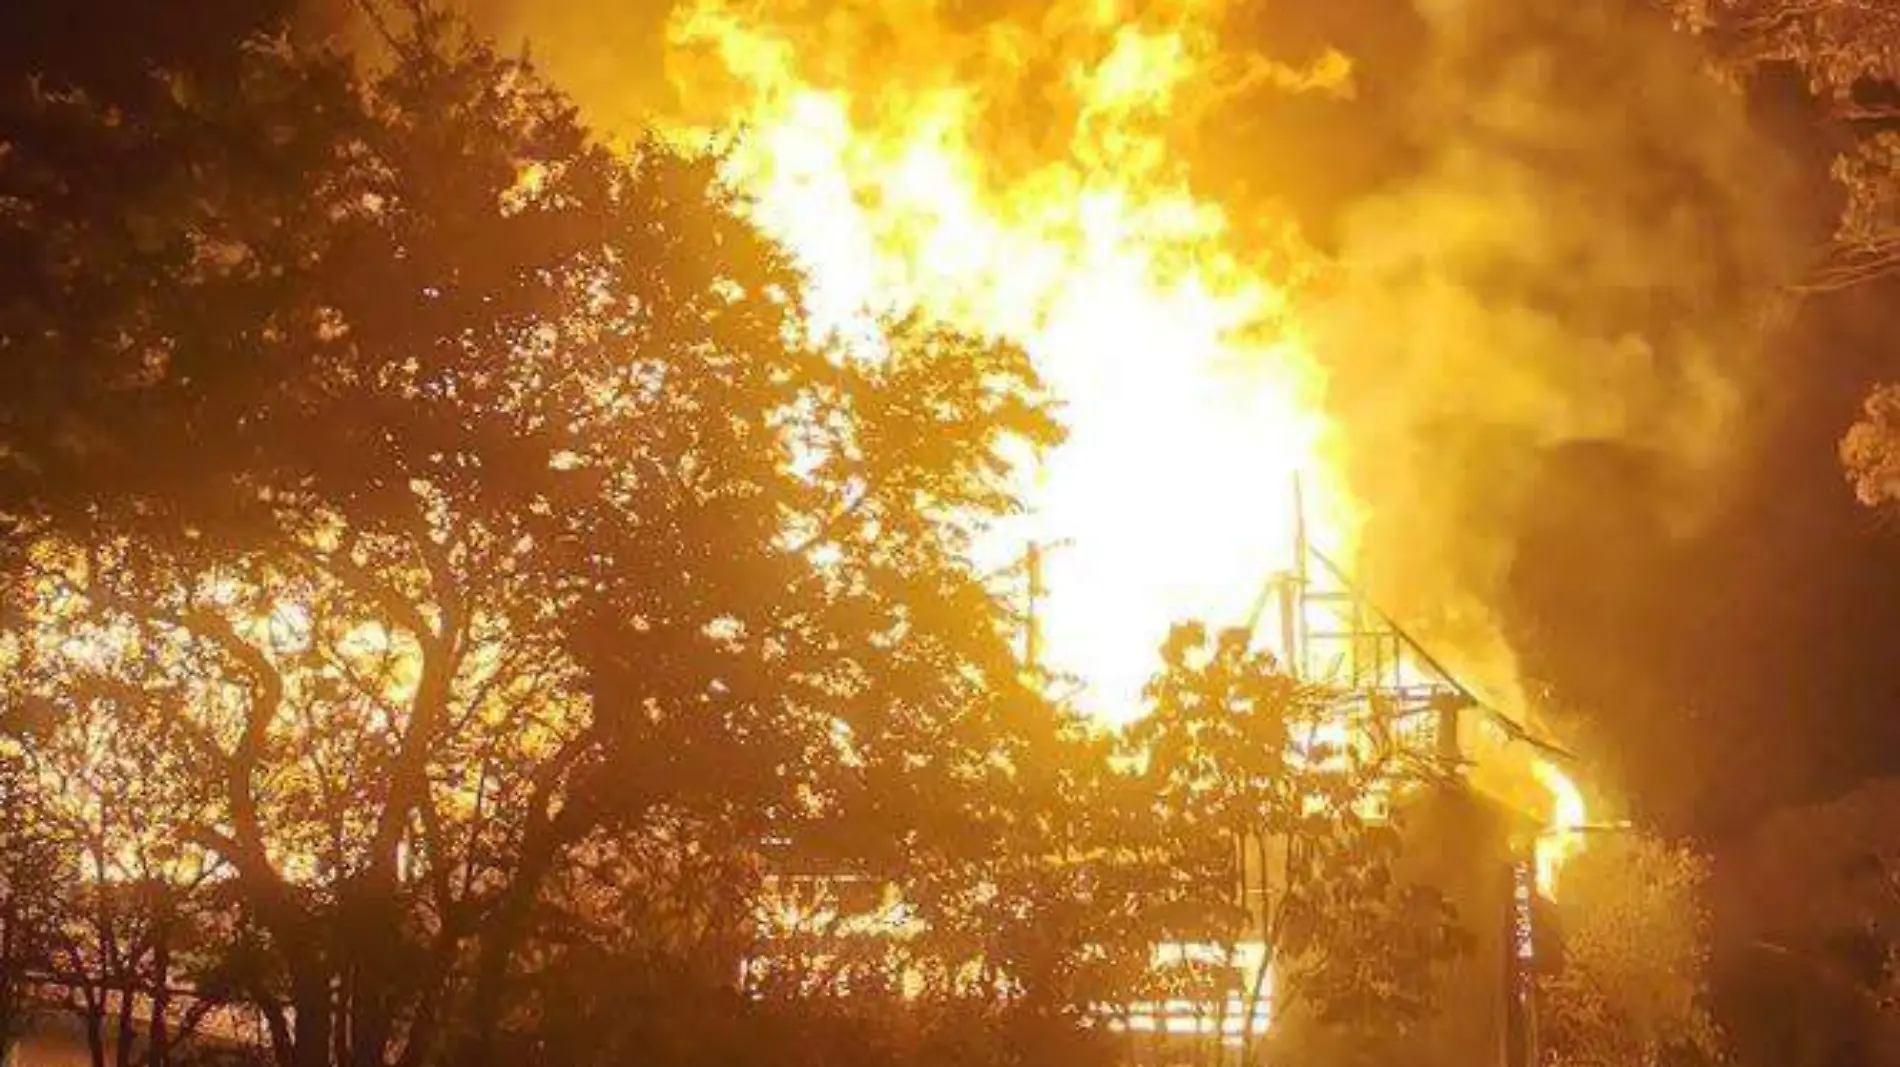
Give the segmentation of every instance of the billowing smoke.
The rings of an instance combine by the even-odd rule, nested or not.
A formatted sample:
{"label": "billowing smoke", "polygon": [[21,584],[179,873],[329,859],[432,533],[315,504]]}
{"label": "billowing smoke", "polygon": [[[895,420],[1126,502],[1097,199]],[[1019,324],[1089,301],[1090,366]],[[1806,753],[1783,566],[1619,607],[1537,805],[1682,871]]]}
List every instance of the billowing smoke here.
{"label": "billowing smoke", "polygon": [[1397,122],[1417,161],[1407,174],[1346,206],[1338,232],[1339,286],[1310,309],[1313,347],[1330,370],[1329,404],[1341,423],[1343,464],[1366,507],[1360,558],[1368,580],[1395,612],[1415,620],[1494,700],[1525,707],[1501,608],[1516,551],[1542,483],[1569,451],[1598,447],[1621,454],[1646,477],[1618,491],[1651,493],[1667,523],[1686,533],[1724,492],[1728,463],[1742,452],[1737,415],[1751,394],[1767,298],[1791,267],[1789,227],[1776,213],[1783,167],[1751,130],[1741,98],[1702,74],[1688,43],[1629,5],[1593,0],[1546,4],[1499,0],[1418,0],[1428,40]]}

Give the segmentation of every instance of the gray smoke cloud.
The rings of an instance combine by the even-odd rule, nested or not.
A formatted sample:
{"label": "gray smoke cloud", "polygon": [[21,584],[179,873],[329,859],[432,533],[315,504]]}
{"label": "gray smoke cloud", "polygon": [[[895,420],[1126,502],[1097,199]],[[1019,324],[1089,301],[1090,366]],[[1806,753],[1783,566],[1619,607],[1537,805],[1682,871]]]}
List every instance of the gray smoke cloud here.
{"label": "gray smoke cloud", "polygon": [[1398,121],[1419,163],[1403,177],[1346,206],[1339,229],[1340,285],[1310,309],[1313,345],[1330,369],[1329,404],[1342,425],[1342,450],[1353,487],[1369,508],[1360,561],[1366,580],[1394,612],[1414,621],[1488,696],[1528,711],[1500,604],[1537,488],[1553,458],[1578,445],[1609,447],[1639,457],[1670,525],[1687,533],[1723,495],[1730,462],[1744,450],[1739,415],[1755,387],[1769,297],[1794,267],[1796,242],[1777,208],[1788,170],[1751,127],[1741,99],[1703,74],[1689,43],[1627,5],[1593,0],[1538,5],[1506,0],[1419,0],[1430,42]]}

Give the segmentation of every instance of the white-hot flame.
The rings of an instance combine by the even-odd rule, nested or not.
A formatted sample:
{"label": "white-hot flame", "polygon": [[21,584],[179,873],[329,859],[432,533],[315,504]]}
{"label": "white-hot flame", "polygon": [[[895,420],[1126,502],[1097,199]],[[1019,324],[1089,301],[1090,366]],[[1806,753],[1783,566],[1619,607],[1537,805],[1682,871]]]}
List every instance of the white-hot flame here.
{"label": "white-hot flame", "polygon": [[1551,809],[1544,830],[1537,839],[1535,854],[1537,884],[1540,892],[1549,899],[1555,899],[1562,869],[1566,862],[1584,847],[1584,828],[1588,817],[1585,799],[1575,782],[1561,769],[1548,759],[1537,758],[1532,765],[1537,781],[1550,793]]}
{"label": "white-hot flame", "polygon": [[[1097,3],[1056,2],[1045,21],[1059,45],[996,34],[942,44],[961,56],[957,79],[924,74],[865,80],[842,14],[819,29],[778,27],[769,12],[708,0],[686,6],[670,26],[682,97],[729,95],[702,103],[709,124],[679,131],[691,139],[711,134],[729,144],[728,174],[766,230],[789,246],[812,278],[811,310],[820,324],[853,336],[867,311],[916,309],[959,328],[1020,343],[1060,400],[1069,439],[1023,476],[1032,518],[996,534],[986,551],[998,565],[1041,543],[1046,595],[1036,613],[1047,665],[1085,682],[1084,706],[1109,721],[1129,718],[1169,625],[1191,615],[1222,623],[1243,619],[1265,576],[1288,561],[1291,472],[1305,470],[1320,502],[1340,500],[1320,461],[1319,375],[1290,322],[1286,257],[1251,256],[1224,209],[1189,188],[1176,141],[1185,129],[1172,112],[1210,63],[1209,5],[1185,4],[1174,24],[1137,29]],[[1055,86],[1070,104],[1036,116],[1049,127],[1005,169],[989,107],[1038,49],[1062,52]]]}

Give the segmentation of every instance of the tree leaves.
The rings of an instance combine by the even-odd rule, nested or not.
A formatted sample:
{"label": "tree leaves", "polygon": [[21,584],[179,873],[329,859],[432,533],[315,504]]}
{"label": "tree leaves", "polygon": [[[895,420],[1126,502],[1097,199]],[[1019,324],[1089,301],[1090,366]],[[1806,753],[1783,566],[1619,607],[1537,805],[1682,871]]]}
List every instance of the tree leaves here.
{"label": "tree leaves", "polygon": [[[563,97],[438,14],[421,8],[399,41],[405,61],[376,76],[279,41],[249,45],[227,74],[170,73],[169,89],[116,109],[83,94],[36,98],[0,168],[0,240],[22,285],[0,301],[0,532],[15,564],[8,635],[45,653],[19,685],[49,708],[79,771],[94,761],[75,733],[83,723],[116,722],[119,753],[139,752],[156,790],[145,828],[228,860],[241,916],[229,949],[268,954],[243,995],[295,1009],[278,1051],[301,1062],[444,1056],[475,1064],[534,1021],[529,976],[602,905],[574,865],[699,857],[748,871],[772,835],[839,869],[872,869],[917,887],[941,870],[974,884],[1003,851],[1044,856],[1052,801],[1041,795],[1071,721],[1027,685],[1011,651],[1005,607],[965,556],[970,530],[1011,509],[1004,447],[1054,434],[1024,354],[912,321],[891,323],[880,360],[823,348],[798,319],[799,278],[737,213],[712,164],[649,143],[622,157],[593,142]],[[645,881],[647,914],[688,914],[707,899],[705,881]]]}
{"label": "tree leaves", "polygon": [[1706,861],[1687,849],[1642,836],[1600,840],[1566,866],[1564,894],[1558,908],[1563,934],[1565,965],[1562,972],[1540,978],[1548,1046],[1558,1064],[1659,1063],[1674,1055],[1716,1056],[1719,1046],[1707,999],[1708,917],[1700,896],[1708,875]]}
{"label": "tree leaves", "polygon": [[1683,27],[1702,36],[1716,62],[1731,76],[1739,79],[1776,64],[1788,64],[1807,77],[1811,92],[1853,139],[1835,161],[1832,174],[1847,195],[1831,253],[1802,287],[1812,291],[1840,290],[1886,277],[1900,267],[1900,230],[1894,227],[1900,184],[1895,175],[1894,135],[1883,126],[1897,114],[1887,101],[1900,76],[1900,16],[1887,5],[1844,0],[1668,0],[1663,4]]}
{"label": "tree leaves", "polygon": [[[1274,1016],[1300,1006],[1323,1020],[1358,1027],[1416,1019],[1432,1005],[1433,968],[1461,951],[1455,917],[1441,895],[1427,887],[1401,883],[1393,872],[1404,842],[1382,811],[1388,797],[1406,786],[1410,773],[1379,730],[1358,722],[1352,696],[1299,681],[1237,629],[1211,635],[1200,623],[1176,626],[1163,650],[1163,667],[1146,690],[1150,714],[1129,729],[1123,756],[1143,786],[1142,853],[1173,874],[1142,905],[1153,937],[1164,942],[1208,942],[1234,955],[1247,943],[1260,947],[1272,978]],[[1207,994],[1220,1003],[1238,996],[1244,1018],[1255,1012],[1254,976],[1244,974]]]}

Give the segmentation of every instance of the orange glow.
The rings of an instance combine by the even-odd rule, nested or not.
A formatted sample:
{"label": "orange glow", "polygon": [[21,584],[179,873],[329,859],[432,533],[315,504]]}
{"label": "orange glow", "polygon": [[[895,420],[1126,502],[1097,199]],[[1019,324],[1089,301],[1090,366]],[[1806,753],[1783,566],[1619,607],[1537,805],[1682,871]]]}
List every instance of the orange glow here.
{"label": "orange glow", "polygon": [[1552,807],[1543,832],[1536,841],[1535,855],[1537,884],[1540,892],[1549,899],[1556,899],[1560,874],[1565,863],[1584,848],[1585,840],[1581,828],[1587,823],[1587,807],[1581,791],[1568,775],[1549,760],[1538,758],[1531,764],[1537,780],[1550,794]]}
{"label": "orange glow", "polygon": [[[1179,163],[1182,99],[1211,77],[1213,5],[1184,3],[1161,28],[1127,25],[1110,2],[1056,2],[1043,23],[1061,44],[988,36],[943,43],[957,54],[956,78],[854,76],[851,34],[813,28],[796,36],[757,11],[704,0],[683,6],[668,30],[687,111],[719,116],[674,132],[694,144],[711,137],[729,151],[727,174],[764,228],[789,246],[812,278],[811,311],[821,327],[847,339],[867,337],[867,312],[916,309],[959,328],[1008,339],[1028,350],[1060,403],[1070,440],[1021,472],[1033,514],[990,536],[981,562],[999,569],[1041,542],[1047,594],[1037,613],[1047,665],[1084,682],[1083,706],[1110,723],[1129,719],[1169,624],[1194,615],[1220,623],[1241,621],[1265,577],[1289,559],[1291,474],[1303,471],[1319,509],[1342,507],[1322,461],[1321,379],[1291,320],[1289,267],[1242,245],[1223,206],[1195,195]],[[987,106],[1022,78],[1025,54],[1059,51],[1060,92],[1074,107],[1048,111],[1033,151],[1000,149]],[[1276,73],[1293,89],[1345,75],[1337,56],[1319,70]]]}
{"label": "orange glow", "polygon": [[1184,999],[1140,1002],[1130,1005],[1125,1021],[1112,1021],[1111,1026],[1137,1033],[1159,1032],[1176,1036],[1218,1034],[1223,1045],[1240,1046],[1245,1035],[1257,1037],[1270,1031],[1272,1020],[1273,971],[1267,956],[1267,946],[1261,941],[1244,941],[1228,946],[1200,943],[1167,942],[1155,946],[1152,964],[1159,971],[1186,964],[1233,968],[1246,982],[1259,975],[1260,989],[1255,997],[1238,990],[1228,995],[1224,1004],[1217,1000],[1213,1003]]}

